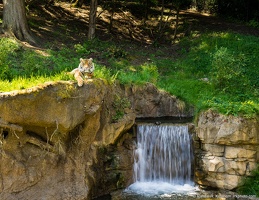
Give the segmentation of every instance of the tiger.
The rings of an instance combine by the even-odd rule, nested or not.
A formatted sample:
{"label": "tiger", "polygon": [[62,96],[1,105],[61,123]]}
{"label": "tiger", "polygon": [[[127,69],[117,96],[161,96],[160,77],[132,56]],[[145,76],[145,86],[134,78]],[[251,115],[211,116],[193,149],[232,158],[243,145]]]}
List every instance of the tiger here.
{"label": "tiger", "polygon": [[86,59],[80,58],[80,62],[78,67],[72,70],[69,74],[73,74],[75,78],[77,81],[79,87],[83,86],[84,80],[84,78],[93,78],[94,74],[95,67],[92,58]]}

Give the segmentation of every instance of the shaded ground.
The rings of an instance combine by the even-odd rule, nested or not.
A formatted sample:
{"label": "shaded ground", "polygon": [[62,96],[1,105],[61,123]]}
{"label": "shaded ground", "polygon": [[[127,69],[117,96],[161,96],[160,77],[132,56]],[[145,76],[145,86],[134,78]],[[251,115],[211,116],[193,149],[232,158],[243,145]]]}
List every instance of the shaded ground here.
{"label": "shaded ground", "polygon": [[[151,44],[157,43],[159,47],[169,55],[174,55],[177,50],[177,45],[175,45],[179,39],[194,32],[198,34],[209,31],[224,31],[228,30],[244,34],[249,34],[259,36],[259,30],[239,23],[231,23],[221,18],[190,11],[185,11],[181,12],[181,21],[177,36],[177,40],[172,40],[172,34],[174,30],[174,19],[172,18],[170,23],[162,23],[162,29],[163,35],[160,35],[159,26],[157,18],[159,14],[159,9],[153,11],[153,16],[155,16],[155,20],[149,20],[144,23],[142,19],[139,19],[137,15],[134,15],[134,10],[128,7],[126,11],[118,8],[114,16],[113,26],[109,32],[110,23],[109,22],[110,13],[100,7],[98,8],[97,33],[97,37],[102,40],[112,40],[119,43],[136,43],[141,48],[153,50],[150,45]],[[44,48],[58,49],[63,46],[67,46],[68,47],[78,43],[82,43],[87,40],[88,22],[89,6],[84,6],[81,8],[76,8],[70,7],[70,4],[61,1],[52,5],[37,5],[37,7],[30,6],[27,12],[29,25],[33,33],[37,37],[38,41],[39,47]],[[0,2],[0,20],[2,17],[3,6]]]}
{"label": "shaded ground", "polygon": [[259,36],[259,29],[257,29],[240,22],[231,22],[223,18],[218,17],[199,13],[198,12],[194,12],[186,11],[188,12],[183,12],[182,15],[183,16],[189,20],[195,20],[196,25],[193,26],[193,30],[200,31],[198,32],[213,31],[230,31],[242,34],[249,35]]}

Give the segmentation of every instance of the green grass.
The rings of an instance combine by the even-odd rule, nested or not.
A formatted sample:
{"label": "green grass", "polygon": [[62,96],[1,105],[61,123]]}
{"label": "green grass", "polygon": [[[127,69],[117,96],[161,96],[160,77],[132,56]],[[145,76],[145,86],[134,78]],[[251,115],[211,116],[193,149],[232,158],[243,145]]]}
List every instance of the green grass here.
{"label": "green grass", "polygon": [[44,82],[53,81],[65,80],[69,80],[69,76],[64,73],[65,74],[60,73],[62,74],[58,74],[51,76],[34,76],[29,78],[23,77],[17,77],[11,81],[5,80],[0,80],[0,85],[1,83],[0,89],[1,87],[1,92],[6,92],[15,90],[19,90],[26,89],[39,85],[43,84]]}
{"label": "green grass", "polygon": [[[195,105],[197,113],[198,112],[207,108],[212,108],[224,114],[243,115],[246,117],[253,117],[259,113],[259,70],[257,70],[259,63],[258,52],[259,54],[259,38],[229,33],[210,33],[197,39],[184,41],[182,43],[184,55],[175,62],[172,62],[168,69],[163,65],[163,75],[158,85],[162,88],[194,105]],[[209,79],[208,83],[203,81],[204,78]]]}
{"label": "green grass", "polygon": [[[78,44],[71,48],[64,48],[58,51],[46,50],[44,54],[24,48],[13,40],[5,38],[0,38],[0,92],[23,89],[37,85],[47,81],[66,80],[73,79],[73,77],[65,76],[65,72],[69,71],[78,66],[80,57],[89,57],[94,55],[96,66],[95,76],[106,80],[111,83],[117,80],[124,84],[143,84],[146,82],[154,83],[157,87],[177,96],[189,104],[196,108],[196,113],[206,109],[211,108],[227,115],[242,115],[246,117],[255,117],[259,112],[259,70],[257,69],[259,65],[259,37],[241,35],[227,32],[213,32],[197,37],[192,37],[186,38],[180,42],[178,53],[181,55],[176,59],[165,53],[162,47],[151,53],[142,49],[140,50],[132,44],[121,44],[119,45],[112,42],[105,42],[98,40],[88,41],[83,44]],[[139,59],[144,60],[140,65],[132,64]],[[129,45],[134,49],[130,51]]]}

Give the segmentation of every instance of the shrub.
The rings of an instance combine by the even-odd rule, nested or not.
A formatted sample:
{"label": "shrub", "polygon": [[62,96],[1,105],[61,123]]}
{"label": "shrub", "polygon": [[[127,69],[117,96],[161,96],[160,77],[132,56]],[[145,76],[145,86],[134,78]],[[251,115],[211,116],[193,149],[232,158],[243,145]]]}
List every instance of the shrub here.
{"label": "shrub", "polygon": [[14,69],[12,69],[11,65],[13,61],[12,60],[10,57],[10,55],[14,54],[21,49],[21,46],[14,40],[7,38],[0,38],[0,79],[5,80],[12,80],[16,73]]}
{"label": "shrub", "polygon": [[115,110],[115,114],[112,117],[112,122],[116,122],[121,119],[124,116],[125,112],[124,114],[125,110],[124,112],[125,109],[130,107],[131,105],[129,100],[125,98],[123,98],[118,95],[116,95],[112,105]]}
{"label": "shrub", "polygon": [[241,186],[238,187],[238,193],[244,195],[257,195],[255,196],[259,197],[259,168],[257,165],[257,168],[251,172],[251,176],[250,176],[243,178],[242,183],[241,181]]}

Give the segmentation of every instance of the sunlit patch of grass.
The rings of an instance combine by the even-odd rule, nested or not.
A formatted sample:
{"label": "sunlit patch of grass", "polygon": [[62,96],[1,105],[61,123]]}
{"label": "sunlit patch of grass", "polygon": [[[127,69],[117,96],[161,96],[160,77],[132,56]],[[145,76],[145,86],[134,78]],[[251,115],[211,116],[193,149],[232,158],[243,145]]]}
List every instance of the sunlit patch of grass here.
{"label": "sunlit patch of grass", "polygon": [[254,100],[248,100],[243,102],[237,101],[232,101],[225,97],[221,97],[219,96],[217,97],[215,96],[211,98],[213,99],[209,99],[203,102],[204,105],[206,105],[206,107],[211,108],[217,111],[226,115],[232,115],[236,116],[241,115],[247,118],[251,118],[256,116],[259,112],[259,102]]}
{"label": "sunlit patch of grass", "polygon": [[13,81],[4,80],[0,80],[0,92],[7,92],[15,90],[19,90],[31,88],[42,84],[46,82],[52,81],[69,80],[72,78],[70,77],[64,73],[60,73],[53,76],[34,76],[29,78],[23,77],[18,77],[12,80]]}
{"label": "sunlit patch of grass", "polygon": [[195,105],[196,109],[196,113],[203,109],[207,109],[207,105],[202,102],[206,101],[214,95],[214,90],[213,86],[209,83],[205,82],[201,80],[191,79],[178,79],[175,77],[168,77],[166,78],[161,78],[158,84],[159,88],[163,89],[163,90],[167,91],[173,95],[175,95],[179,98],[192,105]]}
{"label": "sunlit patch of grass", "polygon": [[115,82],[117,78],[118,72],[115,74],[112,73],[110,69],[109,69],[104,66],[97,66],[95,70],[94,75],[95,78],[99,78],[108,81],[106,82],[110,84]]}
{"label": "sunlit patch of grass", "polygon": [[130,68],[130,70],[124,71],[120,71],[118,75],[118,80],[123,84],[133,84],[131,83],[138,84],[143,84],[147,82],[150,82],[155,84],[157,82],[159,75],[158,71],[156,66],[151,64],[144,64],[136,68]]}

